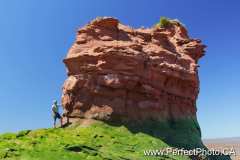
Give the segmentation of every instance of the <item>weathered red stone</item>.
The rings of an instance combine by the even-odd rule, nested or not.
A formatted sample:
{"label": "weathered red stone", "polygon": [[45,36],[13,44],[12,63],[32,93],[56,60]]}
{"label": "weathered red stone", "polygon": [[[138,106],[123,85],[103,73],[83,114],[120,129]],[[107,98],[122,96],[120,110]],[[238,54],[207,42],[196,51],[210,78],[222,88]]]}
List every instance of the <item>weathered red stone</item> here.
{"label": "weathered red stone", "polygon": [[196,118],[196,101],[199,91],[199,83],[197,67],[198,59],[202,57],[206,51],[204,49],[206,46],[199,44],[202,40],[189,38],[187,31],[183,26],[172,25],[166,28],[142,29],[135,29],[120,24],[117,19],[111,18],[97,18],[78,30],[75,44],[71,48],[63,61],[66,65],[68,78],[65,82],[62,88],[62,101],[64,109],[69,110],[68,114],[64,111],[63,117],[77,118],[96,119],[107,121],[119,120],[123,123],[127,123],[133,121],[141,122],[149,119],[154,119],[163,122],[166,118],[170,119],[187,118]]}

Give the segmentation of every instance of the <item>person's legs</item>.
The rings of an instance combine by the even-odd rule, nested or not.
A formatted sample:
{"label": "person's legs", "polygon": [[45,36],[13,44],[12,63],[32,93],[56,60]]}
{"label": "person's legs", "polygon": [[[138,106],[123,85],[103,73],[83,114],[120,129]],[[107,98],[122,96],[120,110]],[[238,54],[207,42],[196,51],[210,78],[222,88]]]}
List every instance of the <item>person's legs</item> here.
{"label": "person's legs", "polygon": [[61,128],[62,126],[62,118],[60,114],[58,113],[56,113],[56,116],[59,120],[60,118]]}
{"label": "person's legs", "polygon": [[54,123],[53,121],[54,127],[55,129],[56,127],[56,120],[57,116],[55,112],[55,117],[53,114]]}
{"label": "person's legs", "polygon": [[62,118],[60,114],[58,114],[59,117],[58,117],[60,120],[61,126],[62,128]]}

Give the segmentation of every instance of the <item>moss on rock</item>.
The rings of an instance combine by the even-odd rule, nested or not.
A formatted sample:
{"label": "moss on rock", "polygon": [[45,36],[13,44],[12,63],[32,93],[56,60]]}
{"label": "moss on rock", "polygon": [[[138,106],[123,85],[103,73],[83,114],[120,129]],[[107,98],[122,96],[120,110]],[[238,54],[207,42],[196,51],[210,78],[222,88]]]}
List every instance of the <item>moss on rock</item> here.
{"label": "moss on rock", "polygon": [[[95,120],[84,120],[87,121],[92,121],[73,127],[69,126],[65,128],[52,129],[52,128],[23,131],[18,134],[16,133],[6,133],[0,136],[0,158],[5,159],[22,159],[27,160],[38,159],[42,159],[46,160],[51,159],[90,159],[95,160],[108,159],[138,159],[142,160],[153,159],[169,159],[186,160],[191,158],[183,155],[178,155],[176,156],[172,154],[157,156],[150,155],[148,156],[144,155],[144,150],[159,150],[163,148],[171,148],[175,150],[178,148],[192,149],[196,147],[204,147],[200,139],[201,133],[196,120],[191,120],[167,121],[162,123],[152,120],[141,124],[133,123],[127,125],[113,124],[115,123],[108,124],[104,122]],[[227,157],[220,157],[224,159],[231,159]],[[220,159],[216,157],[212,159]]]}

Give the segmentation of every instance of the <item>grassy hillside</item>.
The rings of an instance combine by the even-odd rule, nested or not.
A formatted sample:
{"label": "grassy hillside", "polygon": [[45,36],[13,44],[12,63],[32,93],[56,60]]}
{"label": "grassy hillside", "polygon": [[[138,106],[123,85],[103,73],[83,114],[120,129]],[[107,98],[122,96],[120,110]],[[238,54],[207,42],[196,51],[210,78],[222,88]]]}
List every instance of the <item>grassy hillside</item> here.
{"label": "grassy hillside", "polygon": [[[159,157],[151,155],[145,157],[143,150],[158,150],[162,148],[171,148],[176,149],[157,138],[141,132],[135,133],[129,130],[127,126],[118,126],[110,125],[100,121],[92,120],[88,121],[84,121],[79,125],[74,126],[74,125],[64,128],[52,129],[54,128],[40,129],[32,131],[28,130],[17,133],[6,133],[0,136],[0,159],[38,160],[63,159],[79,159],[99,160],[104,159],[108,160],[113,159],[113,160],[124,159],[137,159],[141,160],[154,159],[169,159],[186,160],[191,158],[184,156],[175,156],[171,154]],[[142,127],[142,129],[146,129],[148,127]]]}

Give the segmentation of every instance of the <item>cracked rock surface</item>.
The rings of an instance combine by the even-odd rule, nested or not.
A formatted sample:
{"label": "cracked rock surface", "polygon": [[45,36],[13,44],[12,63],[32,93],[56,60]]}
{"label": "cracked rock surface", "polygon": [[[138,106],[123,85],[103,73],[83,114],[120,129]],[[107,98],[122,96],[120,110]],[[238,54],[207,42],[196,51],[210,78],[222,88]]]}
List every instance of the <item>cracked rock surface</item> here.
{"label": "cracked rock surface", "polygon": [[199,91],[199,81],[197,67],[198,59],[205,55],[205,45],[200,44],[201,40],[197,39],[189,38],[187,31],[183,26],[172,25],[166,28],[142,29],[136,29],[120,24],[118,20],[114,18],[97,18],[81,28],[77,30],[76,40],[63,61],[66,65],[68,78],[65,82],[62,88],[62,99],[63,107],[70,111],[66,114],[65,110],[63,116],[73,118],[96,119],[106,121],[119,121],[122,123],[127,123],[135,121],[140,122],[152,119],[163,122],[167,119],[172,119],[176,120],[180,118],[189,119],[195,119],[197,110],[196,101]]}

